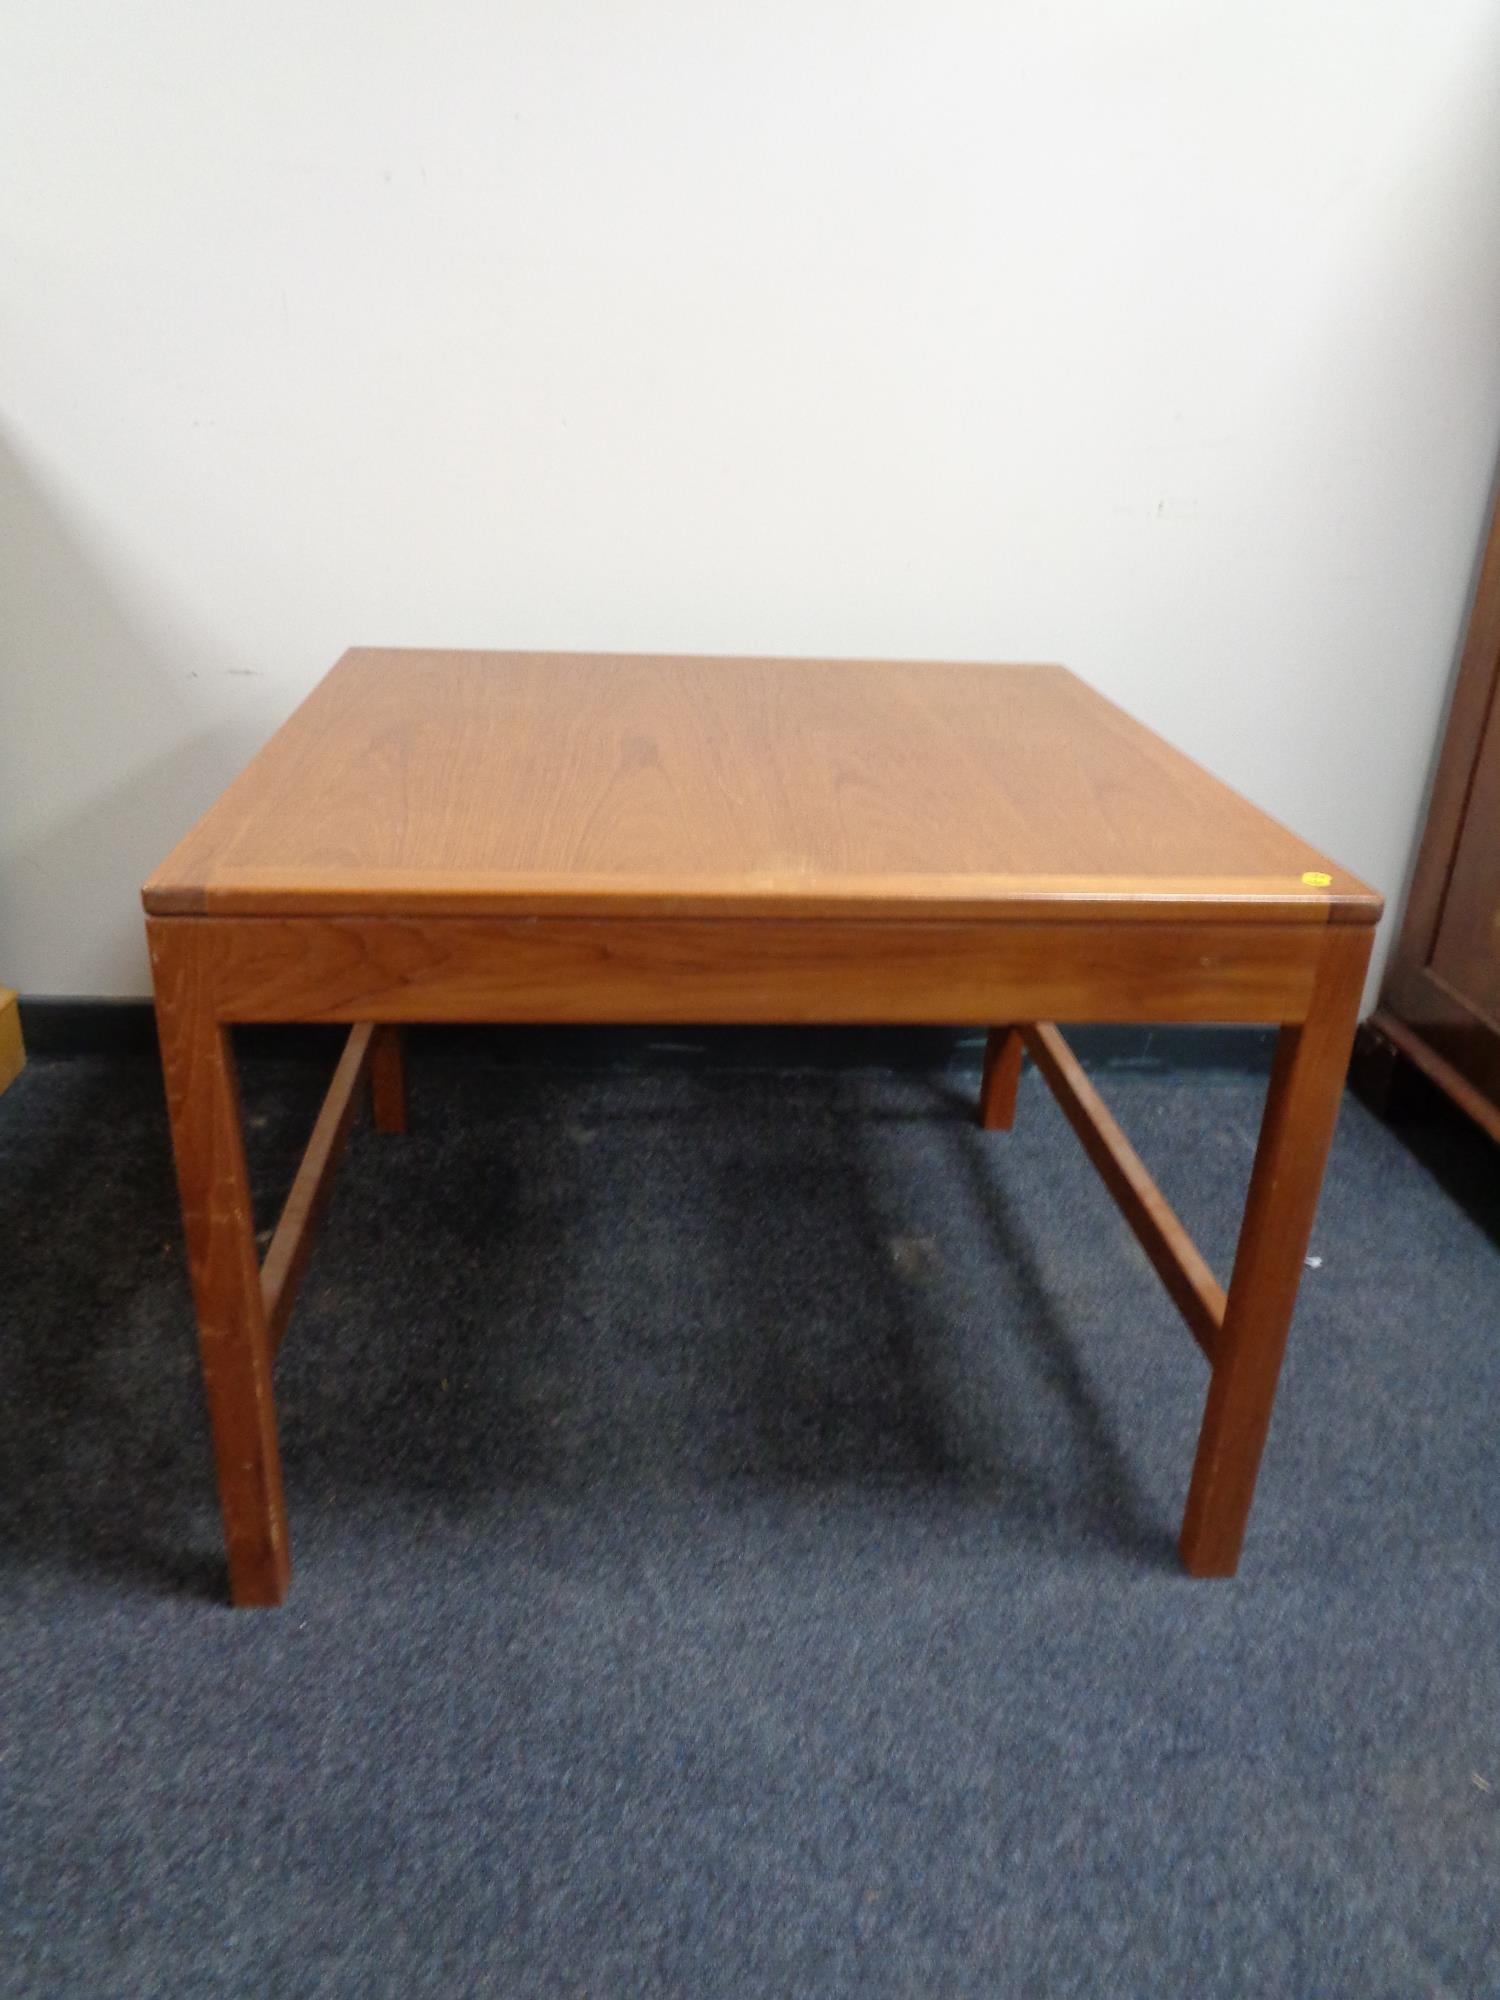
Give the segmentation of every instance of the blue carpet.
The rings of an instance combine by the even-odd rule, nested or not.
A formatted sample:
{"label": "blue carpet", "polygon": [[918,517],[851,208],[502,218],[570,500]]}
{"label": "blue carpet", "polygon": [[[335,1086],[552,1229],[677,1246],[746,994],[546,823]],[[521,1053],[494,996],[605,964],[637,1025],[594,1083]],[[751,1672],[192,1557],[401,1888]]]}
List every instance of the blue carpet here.
{"label": "blue carpet", "polygon": [[[157,1077],[140,1061],[35,1062],[0,1103],[0,1939],[3,1994],[1196,1996],[1500,1994],[1500,1226],[1491,1154],[1465,1182],[1449,1157],[1421,1159],[1352,1101],[1344,1111],[1240,1579],[1196,1584],[1176,1572],[1174,1546],[1206,1370],[1035,1075],[1025,1077],[1016,1132],[985,1137],[970,1123],[974,1076],[635,1063],[602,1071],[486,1065],[437,1042],[413,1057],[411,1134],[357,1133],[278,1371],[296,1575],[284,1612],[229,1614]],[[1254,1078],[1105,1075],[1105,1093],[1218,1268],[1227,1271],[1259,1110]],[[270,1221],[318,1094],[311,1066],[269,1060],[245,1079],[258,1196]]]}

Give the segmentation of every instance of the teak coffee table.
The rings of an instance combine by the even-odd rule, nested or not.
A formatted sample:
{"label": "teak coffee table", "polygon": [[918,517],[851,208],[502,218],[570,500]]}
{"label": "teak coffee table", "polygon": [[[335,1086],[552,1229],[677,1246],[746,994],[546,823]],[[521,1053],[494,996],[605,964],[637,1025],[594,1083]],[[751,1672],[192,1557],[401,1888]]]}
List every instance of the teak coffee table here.
{"label": "teak coffee table", "polygon": [[[1023,1048],[1030,1052],[1211,1365],[1180,1545],[1189,1572],[1220,1577],[1236,1569],[1344,1075],[1380,898],[1060,667],[355,650],[344,656],[153,876],[143,890],[166,1082],[234,1603],[278,1604],[289,1588],[289,1548],[272,1387],[273,1362],[366,1073],[380,1131],[405,1123],[400,1023],[947,1023],[990,1028],[979,1111],[986,1128],[1011,1124]],[[1226,1295],[1079,1067],[1055,1023],[1277,1023],[1277,1052],[1230,1285]],[[264,1261],[258,1265],[229,1028],[251,1022],[343,1022],[352,1030]]]}

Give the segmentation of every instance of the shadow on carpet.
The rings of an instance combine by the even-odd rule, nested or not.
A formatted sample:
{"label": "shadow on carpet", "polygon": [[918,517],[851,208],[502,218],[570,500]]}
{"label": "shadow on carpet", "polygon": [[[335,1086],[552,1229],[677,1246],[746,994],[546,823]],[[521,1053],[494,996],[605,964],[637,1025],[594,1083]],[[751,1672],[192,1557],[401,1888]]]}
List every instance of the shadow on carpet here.
{"label": "shadow on carpet", "polygon": [[[277,1370],[296,1577],[284,1612],[229,1614],[158,1079],[138,1061],[36,1062],[0,1103],[3,1496],[0,1993],[1473,1994],[1500,1991],[1499,1258],[1482,1195],[1462,1204],[1359,1105],[1345,1106],[1240,1579],[1188,1583],[1172,1552],[1207,1377],[1201,1359],[1034,1075],[1009,1136],[974,1129],[972,1075],[650,1066],[624,1072],[484,1066],[439,1043],[413,1059],[411,1134],[357,1132]],[[1106,1094],[1213,1262],[1227,1273],[1259,1112],[1257,1083],[1216,1074],[1107,1077]],[[255,1061],[244,1083],[259,1220],[271,1223],[320,1092],[309,1064]]]}

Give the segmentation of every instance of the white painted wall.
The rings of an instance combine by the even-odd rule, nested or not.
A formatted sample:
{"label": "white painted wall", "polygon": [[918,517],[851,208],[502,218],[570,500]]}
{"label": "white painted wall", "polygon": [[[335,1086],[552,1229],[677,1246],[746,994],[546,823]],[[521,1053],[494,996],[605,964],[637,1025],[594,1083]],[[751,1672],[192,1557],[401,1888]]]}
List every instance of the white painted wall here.
{"label": "white painted wall", "polygon": [[1061,658],[1390,894],[1400,892],[1500,441],[1500,12],[1476,0],[452,0],[227,5],[218,0],[7,0],[0,32],[0,974],[35,995],[144,993],[138,880],[347,642]]}

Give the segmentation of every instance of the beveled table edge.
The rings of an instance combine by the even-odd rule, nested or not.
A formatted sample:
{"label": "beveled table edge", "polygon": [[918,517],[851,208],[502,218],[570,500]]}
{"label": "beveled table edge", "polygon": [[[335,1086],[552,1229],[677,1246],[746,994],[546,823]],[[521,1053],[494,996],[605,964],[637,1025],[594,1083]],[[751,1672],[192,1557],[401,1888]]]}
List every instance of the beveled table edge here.
{"label": "beveled table edge", "polygon": [[226,870],[200,885],[166,884],[153,874],[141,890],[148,915],[240,917],[350,916],[455,917],[699,918],[807,920],[895,918],[988,921],[1119,921],[1375,924],[1383,913],[1385,899],[1352,876],[1339,875],[1327,889],[1290,888],[1284,878],[1191,876],[1140,878],[880,875],[786,878],[665,878],[649,876],[448,874],[437,884],[425,870],[391,870],[363,885],[325,870],[288,868],[271,873]]}

